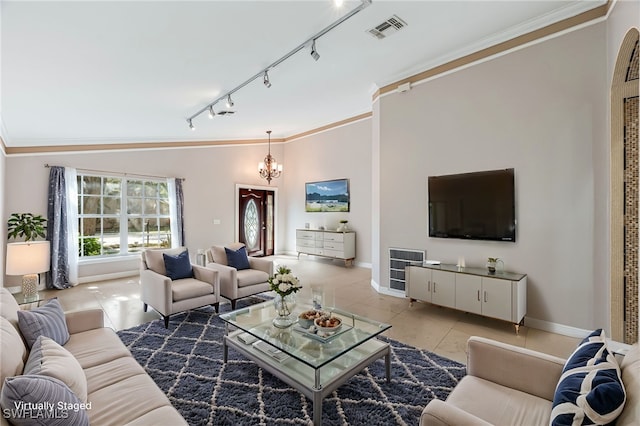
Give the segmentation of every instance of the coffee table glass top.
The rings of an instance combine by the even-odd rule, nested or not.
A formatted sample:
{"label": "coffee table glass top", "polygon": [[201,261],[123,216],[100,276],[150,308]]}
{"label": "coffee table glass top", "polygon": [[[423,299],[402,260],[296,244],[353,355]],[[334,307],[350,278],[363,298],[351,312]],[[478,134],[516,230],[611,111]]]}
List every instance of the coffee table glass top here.
{"label": "coffee table glass top", "polygon": [[[342,320],[342,329],[333,335],[325,337],[309,334],[297,323],[287,329],[281,329],[273,326],[272,321],[276,314],[273,301],[269,301],[219,315],[221,319],[229,325],[235,326],[249,335],[244,337],[247,341],[250,336],[266,342],[292,357],[316,369],[323,366],[383,332],[389,329],[391,325],[379,322],[336,308],[323,308],[322,311],[329,312]],[[298,302],[291,313],[296,319],[301,312],[313,309],[312,305]]]}

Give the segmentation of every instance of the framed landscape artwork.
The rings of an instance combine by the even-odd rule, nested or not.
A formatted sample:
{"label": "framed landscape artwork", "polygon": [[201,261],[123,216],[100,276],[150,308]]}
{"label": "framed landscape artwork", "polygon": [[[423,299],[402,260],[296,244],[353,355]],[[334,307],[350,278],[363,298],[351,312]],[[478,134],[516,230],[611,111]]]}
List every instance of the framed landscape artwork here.
{"label": "framed landscape artwork", "polygon": [[305,208],[306,212],[350,212],[349,179],[338,179],[333,180],[306,183],[306,204]]}

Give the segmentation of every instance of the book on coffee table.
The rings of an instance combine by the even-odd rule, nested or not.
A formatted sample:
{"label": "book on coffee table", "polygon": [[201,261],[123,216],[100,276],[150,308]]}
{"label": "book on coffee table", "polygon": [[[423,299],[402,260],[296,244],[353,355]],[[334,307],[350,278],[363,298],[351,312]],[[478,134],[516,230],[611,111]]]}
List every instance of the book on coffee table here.
{"label": "book on coffee table", "polygon": [[267,343],[267,342],[261,340],[254,343],[253,347],[270,356],[274,359],[279,362],[283,362],[285,360],[289,358],[289,355]]}

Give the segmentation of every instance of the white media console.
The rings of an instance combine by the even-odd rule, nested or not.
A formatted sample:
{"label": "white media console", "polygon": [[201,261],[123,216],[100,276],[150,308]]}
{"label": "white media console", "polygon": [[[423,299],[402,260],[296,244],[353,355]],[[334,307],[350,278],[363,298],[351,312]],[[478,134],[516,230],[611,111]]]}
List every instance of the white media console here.
{"label": "white media console", "polygon": [[497,319],[513,322],[517,334],[519,331],[519,326],[523,324],[526,308],[527,279],[525,274],[506,272],[489,273],[486,268],[463,268],[452,265],[443,265],[420,264],[406,267],[406,275],[407,279],[405,292],[411,303],[417,300]]}
{"label": "white media console", "polygon": [[298,256],[302,253],[308,255],[312,255],[344,260],[345,265],[352,264],[355,257],[355,232],[343,232],[323,230],[296,229],[296,249]]}

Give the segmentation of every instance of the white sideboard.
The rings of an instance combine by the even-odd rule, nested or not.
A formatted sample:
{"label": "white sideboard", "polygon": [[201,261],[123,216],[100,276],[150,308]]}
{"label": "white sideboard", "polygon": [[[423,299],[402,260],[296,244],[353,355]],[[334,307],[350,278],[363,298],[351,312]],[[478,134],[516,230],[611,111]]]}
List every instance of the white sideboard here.
{"label": "white sideboard", "polygon": [[407,283],[405,292],[411,303],[418,300],[484,316],[513,322],[517,334],[526,314],[526,305],[527,279],[525,274],[506,272],[489,273],[485,268],[459,268],[453,265],[423,265],[406,266]]}
{"label": "white sideboard", "polygon": [[355,257],[355,232],[342,232],[322,230],[296,229],[296,250],[298,255],[303,254],[319,256],[338,259],[345,261],[345,265],[352,264]]}

